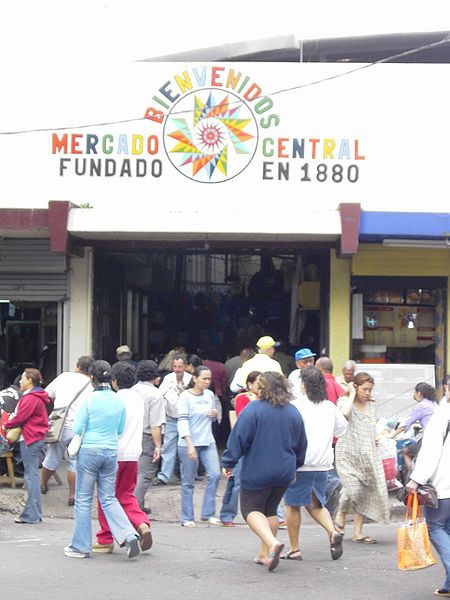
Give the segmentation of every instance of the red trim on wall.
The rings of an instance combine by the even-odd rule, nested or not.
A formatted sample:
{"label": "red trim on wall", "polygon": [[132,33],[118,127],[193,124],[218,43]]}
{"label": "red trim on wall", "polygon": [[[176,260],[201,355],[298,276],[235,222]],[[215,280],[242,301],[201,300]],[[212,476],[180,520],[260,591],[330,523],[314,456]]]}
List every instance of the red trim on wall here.
{"label": "red trim on wall", "polygon": [[359,233],[361,210],[361,205],[358,203],[343,203],[339,206],[340,212],[342,233],[340,243],[340,258],[349,258],[357,253],[358,249]]}
{"label": "red trim on wall", "polygon": [[49,231],[50,242],[52,251],[57,252],[68,253],[69,247],[69,236],[67,228],[70,209],[72,205],[69,201],[49,201],[49,209],[0,209],[0,231],[5,231],[14,233],[35,232],[45,229]]}
{"label": "red trim on wall", "polygon": [[68,253],[69,245],[69,236],[67,228],[69,215],[71,204],[69,201],[50,201],[49,204],[48,215],[51,249],[54,252],[62,252],[66,254]]}
{"label": "red trim on wall", "polygon": [[49,224],[48,209],[0,209],[0,230],[23,231],[38,230],[48,228]]}

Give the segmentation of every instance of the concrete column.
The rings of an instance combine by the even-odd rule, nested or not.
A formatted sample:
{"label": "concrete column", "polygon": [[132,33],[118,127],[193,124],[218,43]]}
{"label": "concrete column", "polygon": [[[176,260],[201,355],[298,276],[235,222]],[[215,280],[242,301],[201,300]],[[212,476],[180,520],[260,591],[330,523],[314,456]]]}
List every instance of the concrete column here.
{"label": "concrete column", "polygon": [[93,252],[92,248],[84,248],[84,253],[82,257],[75,256],[71,256],[70,260],[69,281],[68,326],[66,330],[68,334],[67,349],[67,364],[65,364],[65,369],[72,370],[80,356],[92,354],[92,330],[93,308]]}
{"label": "concrete column", "polygon": [[340,374],[341,368],[345,361],[350,359],[351,343],[350,335],[351,313],[351,287],[350,283],[351,271],[351,259],[343,259],[337,258],[335,250],[331,250],[330,259],[330,298],[329,321],[329,335],[330,357],[334,364],[334,371],[335,375]]}

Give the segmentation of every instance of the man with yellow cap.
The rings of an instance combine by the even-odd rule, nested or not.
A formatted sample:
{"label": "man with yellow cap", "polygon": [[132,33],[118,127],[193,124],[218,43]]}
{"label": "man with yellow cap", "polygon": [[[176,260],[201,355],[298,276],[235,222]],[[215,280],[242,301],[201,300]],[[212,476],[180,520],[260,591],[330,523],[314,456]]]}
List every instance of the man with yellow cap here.
{"label": "man with yellow cap", "polygon": [[258,340],[256,344],[258,352],[254,357],[244,362],[240,370],[236,374],[236,383],[242,388],[244,388],[246,383],[247,377],[252,371],[258,371],[262,373],[273,371],[282,374],[281,364],[272,358],[276,347],[280,344],[270,336],[263,336]]}

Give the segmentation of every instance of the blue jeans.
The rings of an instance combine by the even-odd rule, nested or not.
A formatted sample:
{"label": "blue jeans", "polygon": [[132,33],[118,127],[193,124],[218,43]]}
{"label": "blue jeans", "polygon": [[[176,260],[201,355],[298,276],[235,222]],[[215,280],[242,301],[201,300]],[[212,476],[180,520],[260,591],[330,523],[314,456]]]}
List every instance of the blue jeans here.
{"label": "blue jeans", "polygon": [[444,567],[446,574],[446,578],[442,589],[450,590],[450,498],[438,499],[438,507],[435,509],[426,507],[425,514],[430,539],[439,555]]}
{"label": "blue jeans", "polygon": [[[217,444],[213,443],[208,446],[200,446],[196,447],[198,457],[205,468],[207,479],[207,483],[204,496],[201,513],[201,519],[207,519],[215,516],[215,503],[216,493],[221,474],[219,460],[216,445]],[[198,460],[189,459],[187,447],[178,446],[178,454],[180,459],[182,491],[181,502],[181,522],[194,521],[194,513],[193,498],[195,479],[198,469]]]}
{"label": "blue jeans", "polygon": [[157,477],[167,484],[171,479],[175,466],[177,454],[178,434],[177,423],[177,419],[176,419],[167,415],[165,427],[164,440],[161,455],[162,461],[161,470]]}
{"label": "blue jeans", "polygon": [[27,523],[37,523],[42,520],[41,497],[39,473],[39,468],[42,450],[44,446],[44,441],[42,440],[33,443],[27,447],[24,441],[20,441],[20,451],[24,469],[24,478],[26,483],[27,493],[27,499],[26,504],[20,518]]}
{"label": "blue jeans", "polygon": [[122,546],[126,542],[137,537],[135,530],[115,496],[115,485],[117,469],[117,451],[105,448],[81,448],[78,454],[77,465],[75,504],[75,522],[71,546],[80,552],[89,553],[92,548],[92,533],[91,529],[92,515],[92,506],[95,486],[97,482],[97,494],[111,532],[118,544]]}
{"label": "blue jeans", "polygon": [[233,470],[233,474],[228,480],[221,507],[220,516],[221,521],[226,522],[230,522],[234,520],[237,514],[238,510],[239,491],[241,482],[240,479],[242,463],[242,457],[236,464]]}

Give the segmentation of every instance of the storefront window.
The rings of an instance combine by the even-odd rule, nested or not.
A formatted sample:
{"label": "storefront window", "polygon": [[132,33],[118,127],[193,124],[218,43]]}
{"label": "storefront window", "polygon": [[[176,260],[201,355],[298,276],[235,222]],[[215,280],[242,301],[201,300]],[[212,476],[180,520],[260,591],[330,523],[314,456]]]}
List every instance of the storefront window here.
{"label": "storefront window", "polygon": [[355,304],[362,299],[362,310],[353,312],[353,319],[361,319],[360,328],[353,326],[354,333],[352,343],[352,358],[361,362],[434,364],[440,362],[437,358],[443,359],[444,347],[444,289],[409,285],[401,286],[372,286],[369,277],[353,286]]}

